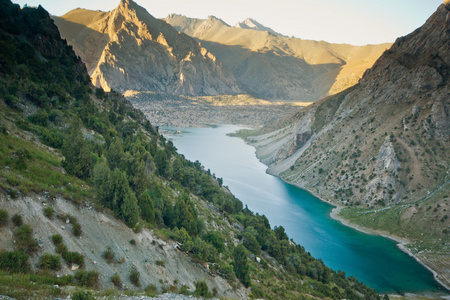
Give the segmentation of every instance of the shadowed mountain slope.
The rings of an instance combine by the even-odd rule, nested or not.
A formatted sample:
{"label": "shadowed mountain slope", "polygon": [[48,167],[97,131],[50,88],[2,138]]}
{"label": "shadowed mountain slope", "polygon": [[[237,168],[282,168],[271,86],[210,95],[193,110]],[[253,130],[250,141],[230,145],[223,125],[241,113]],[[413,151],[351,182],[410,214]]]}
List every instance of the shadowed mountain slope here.
{"label": "shadowed mountain slope", "polygon": [[322,41],[303,40],[296,38],[290,38],[274,34],[269,31],[262,31],[232,27],[216,17],[210,16],[207,20],[189,18],[181,15],[172,14],[164,19],[178,30],[200,40],[203,45],[223,62],[233,73],[242,86],[258,97],[266,98],[298,100],[310,102],[315,101],[330,94],[334,94],[357,83],[365,70],[371,67],[374,62],[391,44],[359,46],[354,46],[346,44],[333,44]]}

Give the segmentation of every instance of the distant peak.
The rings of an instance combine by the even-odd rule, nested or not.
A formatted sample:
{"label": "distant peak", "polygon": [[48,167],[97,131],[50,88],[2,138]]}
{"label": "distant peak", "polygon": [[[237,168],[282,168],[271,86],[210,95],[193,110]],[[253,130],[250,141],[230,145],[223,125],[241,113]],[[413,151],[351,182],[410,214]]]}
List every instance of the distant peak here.
{"label": "distant peak", "polygon": [[245,29],[249,29],[259,31],[266,31],[272,34],[280,36],[285,36],[281,34],[268,27],[265,26],[254,19],[252,18],[246,18],[244,21],[240,22],[237,23],[234,27]]}

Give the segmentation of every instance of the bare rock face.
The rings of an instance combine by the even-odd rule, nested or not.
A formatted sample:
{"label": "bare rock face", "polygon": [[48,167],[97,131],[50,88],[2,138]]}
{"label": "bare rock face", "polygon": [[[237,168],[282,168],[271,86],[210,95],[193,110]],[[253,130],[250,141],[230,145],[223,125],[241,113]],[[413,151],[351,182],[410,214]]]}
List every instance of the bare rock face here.
{"label": "bare rock face", "polygon": [[[117,8],[108,13],[87,11],[78,9],[70,12],[64,16],[54,19],[62,34],[85,61],[94,84],[107,90],[113,89],[122,92],[129,90],[147,91],[148,90],[180,95],[202,95],[235,94],[241,92],[233,75],[209,52],[191,38],[177,31],[163,21],[154,18],[146,10],[130,0],[122,0]],[[87,19],[86,15],[92,16]],[[78,32],[74,27],[79,28]]]}

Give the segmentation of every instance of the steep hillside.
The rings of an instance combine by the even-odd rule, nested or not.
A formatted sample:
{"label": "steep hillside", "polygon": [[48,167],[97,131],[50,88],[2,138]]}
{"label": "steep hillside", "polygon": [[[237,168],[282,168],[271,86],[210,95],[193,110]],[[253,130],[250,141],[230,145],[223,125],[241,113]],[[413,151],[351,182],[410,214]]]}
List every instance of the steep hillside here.
{"label": "steep hillside", "polygon": [[108,90],[112,89],[122,92],[129,90],[145,91],[150,90],[174,94],[195,95],[235,94],[240,91],[233,75],[208,51],[191,38],[179,32],[166,23],[151,16],[146,10],[130,0],[121,0],[119,6],[111,12],[91,11],[83,9],[76,9],[61,17],[54,17],[55,22],[60,29],[62,37],[66,39],[86,64],[94,85]]}
{"label": "steep hillside", "polygon": [[268,171],[295,185],[309,189],[321,197],[343,208],[340,215],[357,224],[407,239],[411,242],[409,249],[431,268],[438,272],[441,280],[450,286],[450,264],[448,258],[450,247],[449,193],[450,149],[450,99],[449,95],[450,33],[450,6],[441,5],[422,27],[407,36],[399,38],[364,75],[359,84],[336,95],[319,101],[295,114],[261,130],[258,135],[247,140],[257,147],[258,157],[269,166]]}
{"label": "steep hillside", "polygon": [[269,99],[280,99],[299,100],[309,102],[314,101],[330,94],[334,94],[357,83],[366,69],[370,68],[375,61],[390,44],[355,46],[344,44],[332,44],[322,41],[303,40],[295,38],[289,38],[274,34],[269,31],[262,31],[232,27],[212,16],[205,20],[188,18],[180,15],[172,14],[164,19],[178,30],[198,39],[202,44],[206,48],[221,60],[234,74],[240,84],[257,97]]}
{"label": "steep hillside", "polygon": [[342,272],[336,272],[326,267],[321,260],[316,260],[300,246],[289,240],[282,226],[272,229],[266,217],[252,213],[222,185],[222,180],[203,168],[200,163],[187,161],[126,99],[116,92],[106,92],[91,85],[86,68],[61,36],[44,8],[21,8],[7,0],[0,0],[0,271],[0,294],[20,299],[43,299],[54,298],[93,299],[92,295],[113,298],[121,295],[153,295],[168,291],[198,297],[264,298],[269,299],[314,297],[325,298],[380,299],[375,291]]}

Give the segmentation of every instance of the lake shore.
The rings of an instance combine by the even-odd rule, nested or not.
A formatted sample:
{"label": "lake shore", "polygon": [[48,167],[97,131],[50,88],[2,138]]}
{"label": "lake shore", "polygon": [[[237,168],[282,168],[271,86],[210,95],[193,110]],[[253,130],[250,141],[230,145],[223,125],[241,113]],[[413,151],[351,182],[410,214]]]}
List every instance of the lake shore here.
{"label": "lake shore", "polygon": [[[365,255],[367,259],[371,260],[370,259],[374,257],[378,257],[377,253],[381,252],[382,253],[384,248],[385,249],[390,251],[394,251],[397,253],[406,260],[411,262],[411,269],[404,269],[406,272],[399,271],[399,272],[393,270],[395,274],[399,274],[399,277],[396,277],[391,279],[387,277],[386,279],[385,277],[385,282],[386,286],[392,286],[400,284],[401,287],[402,283],[400,282],[405,282],[407,281],[401,281],[402,279],[400,278],[406,278],[404,279],[411,278],[407,280],[409,281],[408,282],[414,282],[417,284],[415,285],[408,284],[410,288],[402,289],[403,288],[397,289],[390,289],[392,294],[393,293],[397,292],[397,296],[398,295],[405,295],[407,293],[406,291],[415,291],[416,290],[418,291],[417,294],[419,297],[414,298],[416,299],[421,298],[425,299],[425,298],[429,299],[431,298],[440,299],[445,292],[444,292],[443,288],[438,288],[424,289],[423,287],[432,282],[435,282],[432,284],[430,284],[430,287],[433,286],[437,287],[442,285],[442,282],[437,283],[439,282],[434,279],[435,277],[436,279],[436,273],[429,273],[425,271],[424,271],[426,266],[426,268],[430,269],[429,266],[425,265],[425,267],[423,261],[417,260],[420,258],[412,256],[411,253],[404,251],[409,249],[404,249],[400,248],[397,244],[404,244],[408,245],[409,241],[402,239],[398,237],[394,237],[387,235],[385,234],[387,233],[382,233],[370,230],[369,228],[365,228],[355,225],[357,224],[352,224],[346,220],[339,217],[338,217],[340,209],[339,207],[332,211],[331,210],[332,208],[327,205],[323,204],[320,204],[320,202],[331,204],[334,208],[335,204],[320,197],[314,193],[306,190],[306,189],[299,187],[305,192],[301,192],[299,188],[298,192],[294,192],[294,194],[297,193],[305,194],[306,191],[307,193],[312,196],[304,196],[312,199],[314,195],[315,200],[310,203],[316,203],[314,207],[312,206],[306,206],[310,209],[306,210],[308,213],[314,211],[312,210],[308,210],[311,209],[311,208],[315,209],[317,207],[324,207],[323,212],[324,223],[320,223],[323,224],[328,224],[328,222],[331,222],[337,226],[344,226],[349,229],[341,229],[345,231],[342,232],[347,232],[347,230],[352,231],[350,230],[356,229],[355,233],[351,233],[354,234],[359,235],[361,234],[356,234],[356,232],[361,232],[368,233],[374,236],[373,240],[374,239],[378,239],[377,243],[373,245],[373,248],[370,248],[366,249],[368,251],[363,253],[372,253],[369,256]],[[225,146],[221,144],[222,141],[217,137],[222,135],[212,134],[213,138],[211,139],[215,142],[211,143],[214,145],[222,145],[222,146],[218,149],[217,149],[213,147],[210,150],[209,146],[211,138],[205,139],[209,141],[208,142],[204,144],[202,144],[203,140],[197,138],[199,137],[194,134],[190,132],[192,131],[186,131],[186,133],[180,135],[184,136],[193,135],[193,137],[188,139],[190,141],[186,143],[185,142],[184,147],[186,152],[185,156],[189,153],[194,153],[196,154],[192,156],[192,159],[199,159],[198,149],[193,146],[199,147],[198,146],[199,144],[203,145],[203,149],[207,149],[207,151],[200,151],[201,155],[204,155],[199,157],[209,158],[210,160],[212,155],[209,153],[222,153],[222,160],[227,160],[231,162],[232,161],[239,164],[236,166],[230,166],[224,169],[228,171],[228,175],[226,175],[227,173],[226,172],[220,176],[224,176],[224,180],[227,176],[232,176],[229,174],[235,174],[229,172],[236,172],[236,167],[241,166],[245,166],[244,170],[242,172],[244,173],[239,173],[243,176],[239,177],[238,175],[239,180],[244,180],[244,178],[250,178],[249,176],[254,174],[252,173],[247,173],[247,170],[253,170],[253,168],[249,168],[249,167],[248,163],[254,159],[256,160],[254,149],[254,147],[250,147],[250,149],[246,150],[240,148],[236,148],[236,149],[240,149],[244,151],[240,151],[236,152],[234,150],[229,148],[230,144],[236,146],[235,142],[229,141],[228,143],[228,140],[226,146]],[[290,186],[292,186],[292,188],[284,188],[280,190],[276,187],[278,186],[273,186],[269,183],[269,184],[263,186],[269,186],[274,189],[271,189],[271,192],[268,193],[264,191],[263,187],[262,190],[261,195],[258,194],[262,187],[258,185],[261,185],[263,181],[266,184],[269,182],[264,181],[265,180],[257,176],[259,176],[260,175],[255,175],[255,177],[250,177],[253,178],[258,178],[258,182],[254,187],[255,191],[250,193],[251,194],[249,200],[250,198],[249,207],[251,203],[256,204],[254,203],[258,203],[258,205],[263,205],[263,206],[268,203],[273,203],[274,201],[276,202],[280,195],[284,195],[284,191],[295,191],[298,186],[288,183],[285,180],[284,182]],[[280,220],[274,222],[269,218],[271,221],[271,223],[278,224],[282,224],[284,226],[289,223],[284,222],[284,221],[289,220],[293,221],[295,216],[295,220],[298,220],[297,217],[300,218],[301,222],[299,221],[294,221],[296,222],[300,222],[297,224],[305,224],[305,220],[308,222],[306,223],[311,225],[311,227],[307,228],[303,234],[307,234],[305,235],[308,236],[308,234],[313,234],[319,232],[321,232],[321,230],[327,230],[326,228],[322,228],[321,225],[309,222],[310,219],[306,218],[305,218],[303,213],[297,214],[299,213],[290,213],[285,215],[288,216],[288,219],[284,220],[280,223]],[[360,258],[359,254],[355,253],[356,254],[357,254],[355,258],[349,258],[349,264],[344,266],[342,263],[338,263],[335,267],[336,271],[338,269],[346,268],[350,267],[349,270],[350,272],[351,268],[355,267],[355,270],[359,270],[357,266],[351,263],[358,260],[356,257]],[[373,268],[375,272],[379,272],[377,271],[383,272],[379,267],[375,267],[378,265],[372,263],[369,261],[368,264],[364,264],[364,260],[361,260],[359,264],[359,265],[364,266],[366,267],[363,267],[372,270]],[[318,246],[318,249],[324,249],[324,247],[323,246],[315,245],[317,244],[316,240],[309,240],[302,237],[303,241],[308,245],[308,242],[310,247],[313,246]],[[396,262],[391,260],[387,260],[390,261],[389,266],[392,266],[394,270],[395,269],[400,269],[405,267],[406,266],[402,263],[405,261],[399,259],[399,263],[398,268],[395,268],[395,264]],[[341,253],[338,251],[342,251],[340,249],[340,247],[337,252],[330,252],[333,253],[331,256],[325,253],[330,253],[329,251],[324,253],[318,254],[316,255],[320,255],[325,254],[325,257],[333,259],[332,256],[336,257],[336,253]],[[220,170],[220,166],[219,168],[217,164],[215,164],[216,160],[212,159],[211,162],[215,162],[210,165],[207,166],[212,168],[210,169],[212,170]],[[340,232],[332,232],[334,233],[326,238],[332,241],[333,241],[333,236],[334,236],[334,240],[335,239],[340,236]],[[266,174],[265,170],[267,169],[267,166],[260,163],[256,164],[261,166],[257,168],[262,172]],[[353,253],[352,250],[348,249],[351,251],[339,254],[344,256],[339,256],[339,261],[342,262],[343,257],[345,257],[346,253]],[[358,240],[361,241],[366,241],[370,243],[368,240],[373,239],[368,236],[367,237],[363,236],[360,237],[362,238]],[[274,211],[280,210],[280,205],[272,207],[275,210],[271,210],[271,213],[269,213],[269,216],[274,213]],[[356,245],[358,245],[359,249],[365,249],[364,247],[367,247],[364,245],[368,245],[366,243],[362,244],[361,245],[357,243]],[[276,220],[277,216],[284,215],[284,212],[279,211],[280,212],[274,214]],[[264,194],[272,195],[269,201],[267,202],[265,198],[263,198],[267,196]],[[370,280],[364,276],[360,274],[363,277],[361,277],[364,281],[365,282],[366,280],[370,281],[372,277],[368,276]],[[343,235],[342,238],[342,242],[347,241],[347,235]],[[384,240],[380,237],[382,236],[384,238],[389,238],[389,240],[394,240],[394,242],[393,243],[387,240],[387,239],[383,241]],[[246,157],[244,161],[239,160],[239,157],[243,157],[242,156]],[[325,247],[328,249],[329,246],[334,245],[336,245],[332,242],[330,242],[332,243]],[[368,272],[364,273],[365,274],[374,274],[369,271],[365,270]],[[225,134],[225,132],[223,128],[222,128],[220,132]],[[176,129],[179,131],[184,133],[183,129]],[[191,132],[195,132],[200,130],[199,129],[195,129]],[[176,146],[180,149],[175,141],[176,140],[175,138],[174,142]],[[409,292],[409,294],[413,295],[415,293],[413,292]],[[290,201],[292,202],[286,202],[287,203],[296,203],[291,200]],[[401,254],[406,252],[409,255],[405,255]],[[237,186],[239,192],[239,188],[243,187],[239,187],[239,182]],[[278,202],[283,204],[281,205],[285,205],[285,204],[285,202],[281,202]],[[421,278],[419,279],[424,281],[418,281],[417,278]],[[237,130],[235,129],[227,128],[230,130]],[[418,272],[416,277],[414,272]],[[375,286],[379,283],[375,281]],[[211,135],[211,131],[210,133],[209,131],[208,136]],[[231,156],[227,154],[232,152]],[[277,177],[277,181],[281,178]],[[263,209],[262,212],[259,213],[265,213]],[[407,298],[411,299],[407,294]],[[253,157],[252,158],[248,157],[249,155]],[[340,242],[336,240],[335,242],[339,243]],[[405,294],[403,294],[402,291],[405,291],[405,292]],[[330,211],[332,215],[330,218]],[[406,258],[411,257],[415,259]],[[205,129],[208,130],[214,130],[212,129]],[[227,131],[228,134],[231,131]],[[173,135],[177,137],[177,134]],[[240,143],[244,143],[242,142],[238,142],[238,144]],[[248,189],[249,188],[245,187],[243,188]],[[255,195],[258,195],[258,197],[255,197]],[[252,198],[258,198],[256,200]],[[437,257],[433,257],[434,260]],[[418,265],[417,262],[421,262]],[[374,253],[373,250],[376,249]],[[317,201],[317,200],[321,200],[322,201]],[[385,252],[388,253],[392,253],[390,252]],[[400,275],[401,274],[406,274],[404,275]],[[207,163],[208,159],[206,159]],[[274,176],[270,176],[268,177],[272,177]],[[235,178],[237,177],[233,177],[231,178]],[[291,225],[291,229],[293,229],[292,227]],[[440,270],[439,268],[436,270]],[[425,283],[425,282],[429,282],[429,283]],[[205,133],[202,134],[205,135]],[[202,137],[202,135],[199,136]],[[251,183],[246,184],[247,185]],[[334,220],[338,219],[337,220],[337,221]],[[355,242],[357,242],[356,239]],[[364,254],[363,255],[360,256],[364,256]],[[229,165],[231,164],[226,164]],[[275,176],[274,179],[275,181]],[[299,237],[298,235],[297,238]],[[411,271],[414,270],[416,271]],[[408,274],[410,275],[405,275]],[[401,277],[404,276],[406,277]]]}
{"label": "lake shore", "polygon": [[[279,178],[286,183],[306,191],[318,199],[324,202],[329,204],[334,207],[330,213],[330,217],[338,221],[342,224],[346,226],[367,234],[378,235],[387,238],[396,242],[399,249],[414,259],[420,264],[432,273],[435,280],[444,288],[450,293],[450,285],[445,284],[439,277],[439,274],[427,264],[427,259],[422,259],[414,254],[406,247],[408,244],[412,244],[408,239],[399,237],[389,234],[385,231],[377,230],[366,227],[353,223],[341,216],[340,217],[340,213],[344,207],[339,206],[332,202],[303,187],[289,182],[285,180],[278,176],[274,175]],[[448,299],[450,300],[450,296],[446,296],[442,299]]]}

